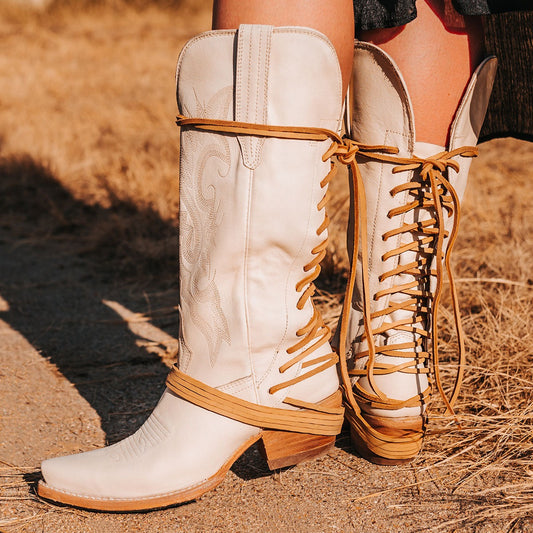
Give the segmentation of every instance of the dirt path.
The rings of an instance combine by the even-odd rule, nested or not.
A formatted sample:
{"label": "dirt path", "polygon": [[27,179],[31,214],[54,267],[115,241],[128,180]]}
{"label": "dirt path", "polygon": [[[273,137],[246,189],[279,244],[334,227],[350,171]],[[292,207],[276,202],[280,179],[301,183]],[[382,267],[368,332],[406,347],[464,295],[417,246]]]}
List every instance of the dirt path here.
{"label": "dirt path", "polygon": [[[274,530],[365,530],[398,531],[416,523],[416,516],[400,517],[403,512],[390,507],[392,502],[400,503],[402,499],[383,497],[357,504],[352,501],[364,493],[414,481],[409,472],[389,473],[395,469],[376,469],[339,447],[327,458],[271,475],[253,449],[239,461],[222,486],[199,501],[173,509],[142,515],[110,515],[62,510],[39,502],[32,496],[31,484],[35,481],[39,462],[44,458],[93,448],[127,435],[139,425],[157,401],[167,371],[168,355],[173,349],[175,320],[171,319],[168,333],[150,323],[134,321],[137,315],[130,314],[166,307],[174,295],[172,290],[105,283],[92,262],[85,262],[69,250],[73,243],[40,243],[29,235],[22,239],[19,225],[17,239],[4,229],[0,235],[0,262],[2,305],[0,328],[2,376],[0,394],[2,400],[0,457],[1,523],[5,529],[11,519],[26,531],[139,531]],[[348,444],[345,437],[339,441],[339,446]],[[132,323],[121,321],[118,312]]]}
{"label": "dirt path", "polygon": [[[109,305],[126,315],[126,311],[146,312],[148,300],[153,308],[166,304],[170,291],[155,295],[145,289],[145,301],[137,287],[105,284],[93,274],[93,265],[85,265],[62,244],[15,243],[4,231],[1,236],[0,259],[2,306],[0,329],[2,379],[0,393],[2,399],[0,457],[0,523],[5,530],[60,532],[177,531],[416,531],[430,523],[401,506],[418,495],[418,490],[401,491],[356,502],[357,497],[416,481],[409,469],[377,468],[354,456],[347,448],[349,439],[344,434],[331,456],[271,475],[254,449],[239,460],[221,486],[198,501],[172,509],[145,514],[117,515],[71,511],[39,502],[33,495],[32,483],[37,479],[38,464],[44,458],[93,448],[127,435],[137,427],[157,401],[167,369],[163,355],[172,349],[172,336],[154,326],[133,322],[129,326],[140,334],[134,334]],[[438,490],[438,483],[429,490]]]}

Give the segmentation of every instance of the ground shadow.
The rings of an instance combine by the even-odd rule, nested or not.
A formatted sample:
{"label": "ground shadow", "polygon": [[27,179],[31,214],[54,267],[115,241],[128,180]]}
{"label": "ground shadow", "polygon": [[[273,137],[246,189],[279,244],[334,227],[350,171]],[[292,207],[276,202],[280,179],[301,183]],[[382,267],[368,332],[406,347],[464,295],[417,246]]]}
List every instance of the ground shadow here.
{"label": "ground shadow", "polygon": [[100,416],[108,441],[113,442],[130,433],[146,418],[161,394],[168,369],[161,357],[162,346],[140,342],[113,308],[103,302],[116,302],[130,311],[144,313],[159,309],[167,310],[153,319],[154,325],[168,333],[169,337],[176,337],[178,329],[176,313],[177,284],[176,265],[177,240],[174,225],[164,221],[152,210],[114,199],[110,207],[88,206],[72,197],[45,167],[26,155],[0,158],[0,292],[9,309],[0,313],[0,318],[20,333],[72,383]]}
{"label": "ground shadow", "polygon": [[[71,382],[99,415],[108,443],[113,443],[129,435],[142,424],[156,404],[163,390],[169,364],[174,359],[178,327],[176,306],[178,291],[177,271],[177,235],[174,223],[162,220],[152,209],[114,198],[108,208],[86,204],[76,199],[63,187],[46,166],[23,154],[0,158],[0,295],[8,304],[8,309],[0,312],[0,318],[20,333]],[[271,475],[255,445],[234,464],[232,471],[243,480]],[[149,322],[135,322],[136,313],[148,314]]]}

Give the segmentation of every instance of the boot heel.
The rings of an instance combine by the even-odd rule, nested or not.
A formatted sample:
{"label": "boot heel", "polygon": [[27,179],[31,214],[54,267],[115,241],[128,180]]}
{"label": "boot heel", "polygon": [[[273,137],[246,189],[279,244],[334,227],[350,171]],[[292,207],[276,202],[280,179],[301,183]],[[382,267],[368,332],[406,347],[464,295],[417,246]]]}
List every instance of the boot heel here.
{"label": "boot heel", "polygon": [[382,465],[399,465],[411,462],[421,450],[424,434],[424,418],[420,416],[414,417],[392,418],[376,416],[365,414],[364,418],[370,425],[371,429],[361,425],[351,425],[351,439],[353,447],[361,457],[375,464]]}
{"label": "boot heel", "polygon": [[259,444],[259,449],[266,460],[269,467],[272,470],[294,465],[298,463],[316,458],[328,452],[335,445],[335,436],[323,436],[281,431],[275,431],[265,430],[262,435],[262,439]]}

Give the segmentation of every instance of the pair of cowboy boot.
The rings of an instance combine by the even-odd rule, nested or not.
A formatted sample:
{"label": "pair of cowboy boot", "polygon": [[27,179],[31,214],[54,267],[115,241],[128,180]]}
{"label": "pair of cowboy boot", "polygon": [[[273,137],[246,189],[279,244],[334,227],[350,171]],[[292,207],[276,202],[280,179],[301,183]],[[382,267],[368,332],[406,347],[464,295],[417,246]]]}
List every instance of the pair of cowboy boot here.
{"label": "pair of cowboy boot", "polygon": [[[343,112],[341,74],[334,48],[321,33],[307,28],[243,25],[237,30],[211,31],[195,37],[183,49],[177,67],[178,123],[180,127],[180,322],[178,363],[171,370],[163,396],[146,423],[129,438],[106,448],[42,462],[41,497],[86,508],[119,511],[161,507],[194,499],[219,484],[235,460],[258,440],[271,469],[288,466],[319,456],[332,447],[344,421],[344,403],[356,446],[368,458],[398,461],[412,458],[418,450],[428,392],[429,339],[435,336],[433,320],[438,302],[432,295],[440,290],[442,262],[454,238],[458,206],[473,149],[458,148],[476,142],[490,89],[495,60],[486,60],[474,74],[453,126],[449,151],[416,143],[409,97],[397,67],[380,49],[363,43],[356,44],[352,140],[339,137]],[[327,186],[337,171],[332,155],[350,166],[358,200],[350,247],[354,274],[347,293],[338,343],[342,360],[329,345],[331,333],[311,299],[327,244]]]}

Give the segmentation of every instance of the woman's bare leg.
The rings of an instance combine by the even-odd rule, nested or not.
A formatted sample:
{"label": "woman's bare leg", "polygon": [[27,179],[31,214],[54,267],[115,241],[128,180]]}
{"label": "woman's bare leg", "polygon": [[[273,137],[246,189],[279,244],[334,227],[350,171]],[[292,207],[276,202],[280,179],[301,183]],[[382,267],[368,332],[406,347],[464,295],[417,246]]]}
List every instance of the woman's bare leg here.
{"label": "woman's bare leg", "polygon": [[353,55],[354,21],[352,0],[244,0],[215,0],[213,11],[213,29],[235,29],[241,24],[267,24],[275,26],[285,26],[289,25],[310,27],[319,31],[327,36],[335,47],[340,63],[343,81],[343,87],[345,92],[348,85],[352,68]]}
{"label": "woman's bare leg", "polygon": [[445,9],[447,0],[418,0],[417,5],[418,16],[415,20],[402,27],[362,32],[359,38],[377,45],[390,55],[396,62],[405,79],[413,104],[417,136],[417,141],[425,142],[446,146],[449,128],[469,78],[482,57],[482,25],[480,17],[463,17],[455,13],[450,21],[450,8]]}

